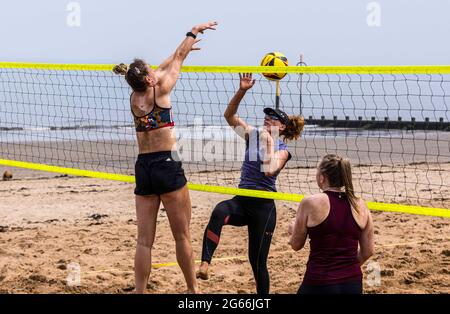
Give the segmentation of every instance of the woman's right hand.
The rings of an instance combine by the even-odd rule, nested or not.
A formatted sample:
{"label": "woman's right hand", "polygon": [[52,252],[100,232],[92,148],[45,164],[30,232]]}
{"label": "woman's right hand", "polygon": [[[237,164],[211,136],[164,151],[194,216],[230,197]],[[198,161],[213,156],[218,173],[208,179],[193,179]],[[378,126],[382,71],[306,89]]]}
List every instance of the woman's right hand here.
{"label": "woman's right hand", "polygon": [[244,74],[239,74],[240,80],[240,90],[246,91],[251,88],[252,88],[255,83],[255,82],[254,78],[252,81],[252,74],[250,73],[242,73]]}

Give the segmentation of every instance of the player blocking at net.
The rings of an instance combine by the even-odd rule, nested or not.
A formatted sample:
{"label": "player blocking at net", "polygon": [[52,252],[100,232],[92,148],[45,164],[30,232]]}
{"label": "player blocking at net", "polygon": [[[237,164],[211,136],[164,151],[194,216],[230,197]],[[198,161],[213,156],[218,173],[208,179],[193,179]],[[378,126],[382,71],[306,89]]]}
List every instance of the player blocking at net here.
{"label": "player blocking at net", "polygon": [[[263,128],[259,129],[246,123],[237,113],[239,105],[247,91],[253,87],[255,83],[251,74],[241,74],[240,79],[240,87],[228,105],[224,114],[225,119],[237,134],[246,140],[245,159],[242,166],[239,188],[276,192],[276,178],[291,157],[285,142],[289,140],[295,140],[300,137],[304,124],[304,118],[297,116],[289,116],[284,112],[278,109],[264,108],[265,115]],[[256,284],[257,294],[268,294],[270,284],[267,266],[267,259],[272,237],[276,223],[276,209],[274,199],[269,199],[239,196],[219,203],[213,211],[203,236],[202,261],[197,276],[205,280],[209,278],[208,269],[215,251],[219,243],[223,225],[248,226],[249,242],[248,253]],[[282,136],[282,140],[277,135]]]}
{"label": "player blocking at net", "polygon": [[115,66],[113,72],[123,75],[133,91],[130,96],[131,112],[134,117],[139,153],[135,166],[136,187],[134,192],[135,196],[138,234],[135,258],[135,279],[136,293],[144,293],[151,270],[151,250],[155,238],[157,215],[161,201],[167,213],[170,225],[176,244],[176,251],[177,261],[181,268],[184,275],[189,293],[197,293],[198,289],[195,274],[195,268],[193,252],[191,245],[189,225],[191,217],[191,203],[184,171],[177,155],[176,139],[173,129],[174,123],[171,102],[169,96],[178,79],[183,62],[192,50],[200,50],[194,45],[199,42],[197,35],[207,30],[214,30],[218,22],[211,22],[195,26],[187,33],[186,37],[173,54],[161,63],[155,71],[144,60],[136,59],[129,67],[123,64]]}

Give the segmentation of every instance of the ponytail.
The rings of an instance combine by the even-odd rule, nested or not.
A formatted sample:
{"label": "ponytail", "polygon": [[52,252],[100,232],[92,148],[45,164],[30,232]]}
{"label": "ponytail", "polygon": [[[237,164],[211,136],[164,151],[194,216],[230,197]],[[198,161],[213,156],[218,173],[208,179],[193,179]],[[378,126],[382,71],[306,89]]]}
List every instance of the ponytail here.
{"label": "ponytail", "polygon": [[342,183],[345,189],[345,192],[350,203],[353,208],[358,212],[358,206],[357,201],[356,203],[357,198],[355,195],[353,186],[350,160],[347,158],[341,158],[339,162],[340,171],[342,180]]}
{"label": "ponytail", "polygon": [[121,63],[113,67],[113,72],[118,75],[126,75],[128,71],[128,66],[126,64],[122,63]]}
{"label": "ponytail", "polygon": [[289,116],[289,120],[287,124],[286,125],[285,129],[280,132],[280,135],[283,136],[283,140],[286,142],[288,140],[297,140],[300,136],[303,130],[304,124],[305,124],[304,119],[303,117],[299,116]]}
{"label": "ponytail", "polygon": [[330,187],[340,188],[344,186],[346,195],[350,203],[351,207],[355,209],[358,213],[358,206],[357,201],[358,199],[355,195],[352,179],[352,176],[350,160],[347,158],[343,158],[335,154],[329,154],[324,156],[318,167],[319,168],[319,172],[327,178],[330,185]]}

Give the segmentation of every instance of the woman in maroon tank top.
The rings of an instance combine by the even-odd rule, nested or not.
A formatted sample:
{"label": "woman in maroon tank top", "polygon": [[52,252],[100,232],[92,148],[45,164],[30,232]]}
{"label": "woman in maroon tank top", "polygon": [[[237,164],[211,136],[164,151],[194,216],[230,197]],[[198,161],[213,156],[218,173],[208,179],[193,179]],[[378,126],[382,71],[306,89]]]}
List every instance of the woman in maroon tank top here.
{"label": "woman in maroon tank top", "polygon": [[325,156],[319,164],[316,176],[317,183],[323,193],[315,194],[304,198],[299,206],[296,217],[289,228],[291,246],[296,251],[303,248],[307,238],[310,237],[310,253],[305,276],[298,292],[305,294],[347,293],[358,294],[362,293],[362,278],[361,265],[374,253],[373,232],[373,222],[369,209],[363,200],[355,196],[353,187],[350,161],[337,155],[331,154]]}

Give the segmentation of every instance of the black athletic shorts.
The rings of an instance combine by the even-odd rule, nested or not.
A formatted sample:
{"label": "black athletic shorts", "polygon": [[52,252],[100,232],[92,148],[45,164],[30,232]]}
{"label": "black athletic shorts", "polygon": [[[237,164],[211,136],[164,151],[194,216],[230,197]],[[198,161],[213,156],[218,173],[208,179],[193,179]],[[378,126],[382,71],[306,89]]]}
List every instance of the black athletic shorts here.
{"label": "black athletic shorts", "polygon": [[134,192],[135,194],[144,196],[149,195],[159,195],[171,192],[182,188],[187,182],[182,165],[176,152],[168,151],[162,151],[151,153],[139,154],[135,166],[136,187]]}

